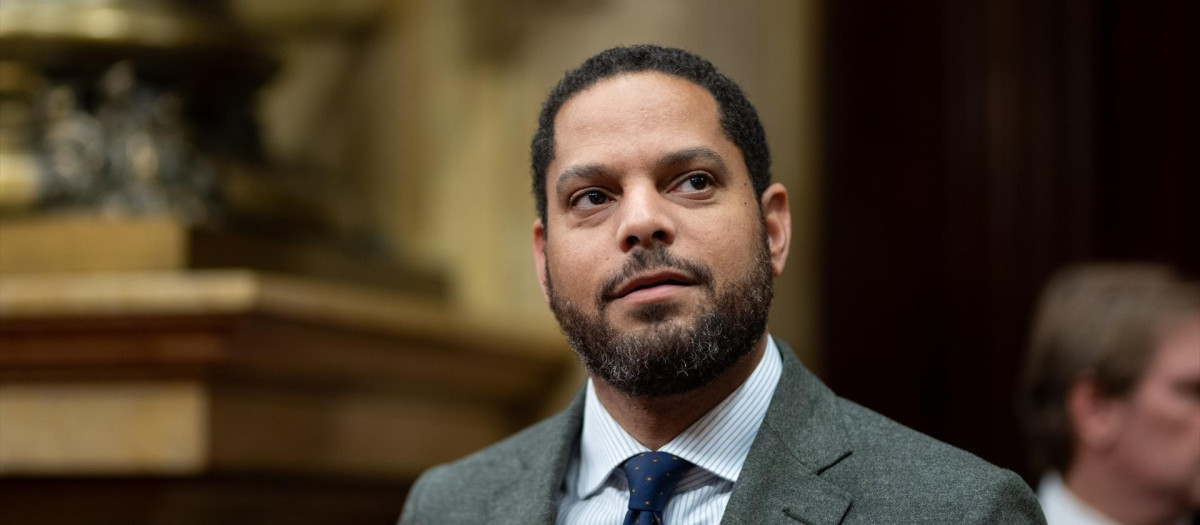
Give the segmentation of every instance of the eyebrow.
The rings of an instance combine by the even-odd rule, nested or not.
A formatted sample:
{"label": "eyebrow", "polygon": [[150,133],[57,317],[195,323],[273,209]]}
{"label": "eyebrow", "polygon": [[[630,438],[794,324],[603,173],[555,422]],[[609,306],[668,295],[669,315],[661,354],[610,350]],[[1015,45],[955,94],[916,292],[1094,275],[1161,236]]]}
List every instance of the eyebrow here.
{"label": "eyebrow", "polygon": [[[655,165],[658,169],[685,164],[699,160],[707,161],[715,164],[718,170],[723,171],[727,169],[723,157],[714,150],[704,146],[697,146],[667,153],[661,156]],[[610,174],[609,168],[602,164],[594,163],[568,167],[560,175],[556,183],[556,192],[561,193],[565,185],[572,179],[595,179]]]}
{"label": "eyebrow", "polygon": [[586,179],[590,180],[599,178],[608,174],[610,170],[602,164],[595,163],[572,166],[564,170],[560,175],[556,184],[556,193],[561,193],[570,180],[575,179]]}
{"label": "eyebrow", "polygon": [[693,162],[699,160],[707,161],[713,163],[721,171],[725,171],[727,168],[722,156],[712,149],[702,146],[698,146],[668,153],[662,156],[659,160],[657,164],[660,169],[665,167],[676,166]]}

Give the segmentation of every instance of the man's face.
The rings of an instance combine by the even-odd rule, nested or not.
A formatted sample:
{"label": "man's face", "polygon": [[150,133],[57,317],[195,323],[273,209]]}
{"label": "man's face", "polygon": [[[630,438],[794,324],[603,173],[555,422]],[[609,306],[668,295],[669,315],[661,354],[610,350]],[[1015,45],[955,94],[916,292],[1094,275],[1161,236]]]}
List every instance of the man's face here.
{"label": "man's face", "polygon": [[746,353],[764,334],[773,276],[783,269],[790,226],[783,187],[775,184],[760,198],[755,194],[740,151],[722,131],[716,101],[707,90],[686,80],[658,73],[635,73],[608,78],[569,99],[555,118],[555,156],[547,171],[547,223],[534,225],[534,255],[546,296],[572,344],[592,373],[630,395],[662,395],[690,390],[710,380]]}
{"label": "man's face", "polygon": [[1193,508],[1200,508],[1200,312],[1195,312],[1183,321],[1173,323],[1164,331],[1154,355],[1137,387],[1124,403],[1122,429],[1114,451],[1132,483],[1160,494],[1170,494]]}

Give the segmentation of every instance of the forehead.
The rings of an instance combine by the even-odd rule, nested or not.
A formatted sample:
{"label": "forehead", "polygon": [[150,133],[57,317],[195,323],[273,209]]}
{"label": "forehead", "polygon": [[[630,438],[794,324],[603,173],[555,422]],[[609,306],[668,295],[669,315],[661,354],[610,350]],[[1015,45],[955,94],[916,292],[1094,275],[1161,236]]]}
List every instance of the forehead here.
{"label": "forehead", "polygon": [[1171,320],[1163,325],[1152,362],[1151,371],[1158,370],[1166,372],[1186,372],[1200,375],[1200,311],[1194,311]]}
{"label": "forehead", "polygon": [[555,156],[548,169],[551,180],[563,169],[574,163],[614,163],[659,155],[664,151],[706,146],[720,153],[730,165],[743,165],[740,150],[726,137],[720,125],[719,109],[715,99],[706,89],[686,79],[655,72],[637,72],[607,78],[569,99],[555,117]]}

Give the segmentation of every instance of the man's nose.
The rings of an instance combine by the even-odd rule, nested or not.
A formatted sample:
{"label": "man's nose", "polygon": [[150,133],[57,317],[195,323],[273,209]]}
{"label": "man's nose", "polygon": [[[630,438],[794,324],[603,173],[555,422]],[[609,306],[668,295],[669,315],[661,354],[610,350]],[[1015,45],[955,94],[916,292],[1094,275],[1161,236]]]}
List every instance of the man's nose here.
{"label": "man's nose", "polygon": [[622,251],[628,252],[635,247],[652,248],[655,243],[672,244],[676,233],[672,216],[669,211],[669,204],[655,187],[627,191],[621,204],[620,212],[622,216],[618,234]]}

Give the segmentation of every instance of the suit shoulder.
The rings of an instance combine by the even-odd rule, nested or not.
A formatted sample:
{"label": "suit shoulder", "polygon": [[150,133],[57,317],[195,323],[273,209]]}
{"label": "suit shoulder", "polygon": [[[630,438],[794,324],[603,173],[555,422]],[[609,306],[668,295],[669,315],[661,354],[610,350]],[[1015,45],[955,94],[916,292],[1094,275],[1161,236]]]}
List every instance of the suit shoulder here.
{"label": "suit shoulder", "polygon": [[555,435],[559,434],[567,414],[559,414],[538,423],[483,449],[456,461],[435,466],[427,470],[416,480],[405,501],[400,523],[432,523],[429,516],[438,516],[442,520],[453,516],[477,517],[485,514],[483,506],[494,492],[509,483],[523,468],[522,455],[525,451],[543,449],[549,446]]}
{"label": "suit shoulder", "polygon": [[520,456],[523,451],[538,447],[546,440],[549,429],[564,415],[558,415],[542,421],[483,449],[455,461],[433,467],[427,471],[419,478],[417,483],[454,491],[459,491],[471,484],[483,484],[494,488],[494,481],[510,478],[513,473],[522,468]]}
{"label": "suit shoulder", "polygon": [[910,467],[925,471],[945,471],[944,475],[954,478],[985,473],[998,468],[970,453],[952,446],[909,428],[869,409],[850,401],[839,398],[839,406],[846,428],[852,437],[856,455],[871,455],[873,460],[889,463],[891,467]]}
{"label": "suit shoulder", "polygon": [[846,428],[853,441],[853,454],[825,473],[857,494],[855,506],[878,507],[903,516],[901,509],[909,510],[911,516],[924,515],[931,522],[960,523],[1044,523],[1036,497],[1022,479],[1013,472],[997,467],[972,454],[915,431],[855,403],[839,398],[840,408]]}

